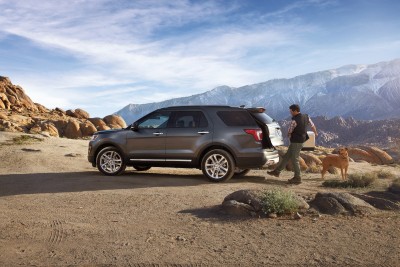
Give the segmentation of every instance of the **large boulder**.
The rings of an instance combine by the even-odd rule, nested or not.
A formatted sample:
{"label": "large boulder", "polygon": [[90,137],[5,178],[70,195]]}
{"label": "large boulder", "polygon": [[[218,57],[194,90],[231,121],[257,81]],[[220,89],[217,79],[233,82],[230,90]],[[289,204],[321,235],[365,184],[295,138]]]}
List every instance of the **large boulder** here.
{"label": "large boulder", "polygon": [[82,136],[90,136],[97,131],[96,127],[88,120],[80,124],[80,129],[82,133]]}
{"label": "large boulder", "polygon": [[49,136],[58,137],[59,137],[59,133],[58,130],[55,125],[51,122],[45,121],[47,122],[37,122],[34,126],[29,129],[29,133],[35,134],[39,134],[45,132],[47,132]]}
{"label": "large boulder", "polygon": [[261,191],[257,190],[241,190],[234,192],[225,197],[223,202],[234,200],[235,201],[249,205],[253,208],[254,211],[261,211],[262,207],[261,200]]}
{"label": "large boulder", "polygon": [[82,133],[80,129],[80,125],[78,121],[76,120],[69,120],[69,121],[65,129],[64,134],[65,137],[73,139],[81,138],[82,137]]}
{"label": "large boulder", "polygon": [[360,148],[349,148],[348,151],[349,157],[356,161],[364,161],[375,164],[381,164],[381,160],[376,156]]}
{"label": "large boulder", "polygon": [[311,165],[317,166],[322,165],[322,163],[321,159],[317,156],[311,153],[307,152],[308,153],[301,152],[300,156],[308,166],[313,166]]}
{"label": "large boulder", "polygon": [[322,213],[331,214],[333,215],[346,213],[353,215],[364,215],[373,214],[377,211],[375,208],[363,200],[352,195],[348,193],[326,192],[322,193],[317,193],[314,200],[310,204]]}
{"label": "large boulder", "polygon": [[107,130],[111,129],[110,128],[101,118],[89,118],[88,120],[95,126],[98,131]]}
{"label": "large boulder", "polygon": [[71,109],[66,111],[66,115],[68,115],[68,116],[80,119],[88,119],[90,117],[88,112],[87,112],[82,109],[74,109],[76,110]]}
{"label": "large boulder", "polygon": [[125,128],[127,127],[126,123],[122,117],[118,115],[109,115],[105,117],[104,116],[103,121],[111,128]]}
{"label": "large boulder", "polygon": [[371,146],[372,147],[364,146],[363,145],[362,149],[366,151],[370,154],[376,158],[380,160],[380,164],[384,165],[393,163],[394,161],[393,159],[389,154],[382,150],[377,147]]}

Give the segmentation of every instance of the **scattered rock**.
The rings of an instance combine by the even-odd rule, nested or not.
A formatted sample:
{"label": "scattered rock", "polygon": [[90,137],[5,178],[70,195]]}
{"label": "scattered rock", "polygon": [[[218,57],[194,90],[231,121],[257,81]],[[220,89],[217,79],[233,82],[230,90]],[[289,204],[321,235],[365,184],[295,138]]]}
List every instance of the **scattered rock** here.
{"label": "scattered rock", "polygon": [[44,131],[40,133],[42,136],[47,137],[51,137],[50,133],[46,131]]}
{"label": "scattered rock", "polygon": [[294,219],[295,219],[297,220],[302,219],[302,215],[300,215],[297,211],[294,215]]}
{"label": "scattered rock", "polygon": [[83,154],[75,153],[71,153],[67,154],[64,156],[69,157],[81,157],[82,155]]}
{"label": "scattered rock", "polygon": [[188,240],[184,237],[182,236],[181,236],[177,236],[176,239],[178,241],[183,241],[184,242]]}
{"label": "scattered rock", "polygon": [[38,149],[27,148],[23,148],[20,150],[27,152],[42,152],[42,150]]}

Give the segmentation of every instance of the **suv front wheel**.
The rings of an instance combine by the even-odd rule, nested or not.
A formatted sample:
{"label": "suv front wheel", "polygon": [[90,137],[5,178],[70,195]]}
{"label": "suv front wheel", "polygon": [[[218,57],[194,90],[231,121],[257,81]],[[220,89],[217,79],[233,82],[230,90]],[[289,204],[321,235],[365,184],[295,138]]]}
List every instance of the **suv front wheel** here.
{"label": "suv front wheel", "polygon": [[100,171],[105,174],[108,175],[112,176],[117,175],[124,171],[126,167],[126,163],[123,156],[122,155],[117,148],[113,147],[104,147],[98,154],[96,159],[96,163],[99,170]]}
{"label": "suv front wheel", "polygon": [[229,180],[234,174],[235,168],[235,164],[233,159],[231,155],[227,151],[220,149],[215,149],[210,151],[205,154],[202,160],[201,167],[203,174],[211,181],[216,182],[220,182]]}

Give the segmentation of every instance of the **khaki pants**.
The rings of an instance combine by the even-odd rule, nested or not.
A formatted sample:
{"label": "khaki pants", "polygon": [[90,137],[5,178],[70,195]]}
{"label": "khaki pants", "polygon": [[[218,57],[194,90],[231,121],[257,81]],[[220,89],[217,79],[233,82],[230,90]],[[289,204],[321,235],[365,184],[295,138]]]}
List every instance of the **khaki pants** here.
{"label": "khaki pants", "polygon": [[276,171],[281,172],[286,166],[289,160],[292,162],[294,171],[294,177],[297,178],[301,178],[300,164],[299,163],[300,152],[303,146],[303,143],[291,143],[288,148],[287,152],[283,157],[276,168],[275,169]]}

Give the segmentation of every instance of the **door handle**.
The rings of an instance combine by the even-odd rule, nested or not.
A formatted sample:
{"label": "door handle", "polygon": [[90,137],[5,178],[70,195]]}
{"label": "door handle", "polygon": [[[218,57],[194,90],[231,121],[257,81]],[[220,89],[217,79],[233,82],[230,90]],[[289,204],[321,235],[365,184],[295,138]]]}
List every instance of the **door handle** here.
{"label": "door handle", "polygon": [[160,135],[163,135],[165,133],[160,132],[156,132],[154,133],[152,134],[154,135],[158,135],[156,136]]}
{"label": "door handle", "polygon": [[201,135],[205,134],[209,134],[209,131],[199,131],[198,134],[203,134]]}

